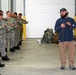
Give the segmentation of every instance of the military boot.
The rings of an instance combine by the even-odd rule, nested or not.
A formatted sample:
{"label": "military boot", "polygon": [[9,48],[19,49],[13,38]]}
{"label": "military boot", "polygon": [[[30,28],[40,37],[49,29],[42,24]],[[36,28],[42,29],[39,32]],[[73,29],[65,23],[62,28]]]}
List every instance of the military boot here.
{"label": "military boot", "polygon": [[0,62],[0,67],[4,67],[6,65],[1,63]]}
{"label": "military boot", "polygon": [[4,61],[9,61],[9,59],[7,55],[5,56],[3,56],[2,59]]}
{"label": "military boot", "polygon": [[7,52],[7,48],[5,48],[6,53]]}
{"label": "military boot", "polygon": [[10,52],[15,52],[15,49],[14,48],[10,48]]}
{"label": "military boot", "polygon": [[22,44],[21,40],[18,45],[21,46]]}

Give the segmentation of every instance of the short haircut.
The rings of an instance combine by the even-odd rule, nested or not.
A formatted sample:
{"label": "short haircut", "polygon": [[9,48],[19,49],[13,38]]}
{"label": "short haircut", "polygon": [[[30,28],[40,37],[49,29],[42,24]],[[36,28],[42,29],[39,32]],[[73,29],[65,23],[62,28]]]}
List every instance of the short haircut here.
{"label": "short haircut", "polygon": [[17,15],[17,12],[14,12],[15,15]]}
{"label": "short haircut", "polygon": [[7,11],[6,14],[9,14],[7,13],[11,11]]}
{"label": "short haircut", "polygon": [[1,13],[4,13],[2,12],[4,11],[0,10]]}
{"label": "short haircut", "polygon": [[22,13],[20,13],[18,14],[22,16]]}

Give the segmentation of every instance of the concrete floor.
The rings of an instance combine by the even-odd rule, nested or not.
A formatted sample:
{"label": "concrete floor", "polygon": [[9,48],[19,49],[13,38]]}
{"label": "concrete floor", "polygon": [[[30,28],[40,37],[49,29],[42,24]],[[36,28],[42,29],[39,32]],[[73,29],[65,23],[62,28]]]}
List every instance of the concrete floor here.
{"label": "concrete floor", "polygon": [[[6,66],[4,68],[0,68],[0,74],[5,75],[76,75],[76,70],[74,71],[69,69],[68,64],[68,59],[67,62],[66,69],[64,70],[60,70],[60,65],[61,67],[60,63],[59,50],[58,44],[39,44],[37,43],[37,39],[26,39],[26,41],[23,41],[23,43],[20,50],[16,50],[16,52],[14,53],[8,52],[8,56],[10,57],[10,61],[2,61],[2,64],[3,62]],[[76,62],[76,58],[76,55],[75,58],[75,59]],[[75,63],[75,67],[76,65],[75,61]]]}

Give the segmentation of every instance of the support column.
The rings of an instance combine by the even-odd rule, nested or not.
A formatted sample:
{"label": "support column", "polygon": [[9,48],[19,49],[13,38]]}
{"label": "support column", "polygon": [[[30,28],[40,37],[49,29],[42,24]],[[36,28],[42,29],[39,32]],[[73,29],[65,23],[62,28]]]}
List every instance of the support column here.
{"label": "support column", "polygon": [[[26,38],[26,24],[23,24],[23,40],[27,39]],[[26,20],[25,11],[25,0],[23,0],[23,19]]]}
{"label": "support column", "polygon": [[15,12],[16,10],[16,0],[10,0],[11,8],[11,12]]}
{"label": "support column", "polygon": [[1,0],[0,1],[0,10],[1,8]]}

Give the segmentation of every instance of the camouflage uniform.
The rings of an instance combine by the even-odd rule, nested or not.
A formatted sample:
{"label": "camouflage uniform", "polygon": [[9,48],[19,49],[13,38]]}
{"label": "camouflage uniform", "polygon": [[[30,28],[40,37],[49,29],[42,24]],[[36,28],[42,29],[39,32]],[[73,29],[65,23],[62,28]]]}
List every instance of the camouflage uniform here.
{"label": "camouflage uniform", "polygon": [[[9,50],[10,48],[10,51],[14,51],[15,42],[14,44],[15,41],[14,38],[15,37],[15,33],[14,28],[15,28],[15,23],[14,18],[9,17],[11,18],[7,18],[7,25],[8,23],[7,27],[6,40],[6,46]],[[13,25],[14,23],[14,26],[11,25]]]}
{"label": "camouflage uniform", "polygon": [[[0,52],[2,57],[6,56],[5,45],[5,32],[7,28],[6,27],[6,22],[4,20],[0,20]],[[5,28],[2,28],[2,26],[5,26]]]}
{"label": "camouflage uniform", "polygon": [[15,47],[18,47],[19,49],[19,45],[17,44],[19,44],[20,36],[20,30],[19,26],[21,23],[20,24],[20,19],[18,18],[14,18],[16,22],[15,35]]}
{"label": "camouflage uniform", "polygon": [[21,32],[22,28],[22,24],[26,24],[27,22],[26,21],[22,19],[17,17],[18,18],[15,18],[17,28],[15,30],[15,34],[16,46],[19,46],[20,41],[22,40],[22,36]]}

